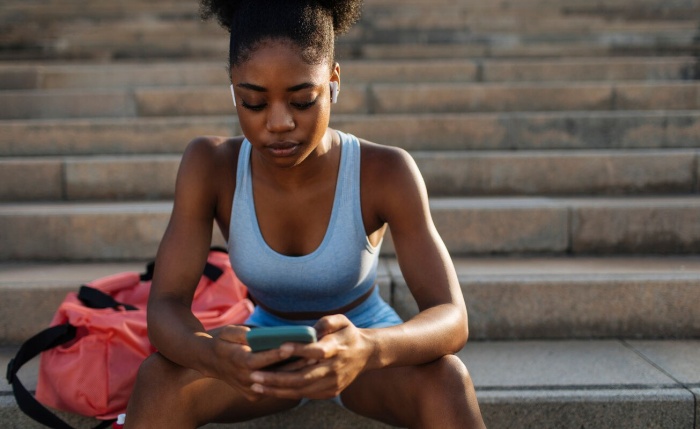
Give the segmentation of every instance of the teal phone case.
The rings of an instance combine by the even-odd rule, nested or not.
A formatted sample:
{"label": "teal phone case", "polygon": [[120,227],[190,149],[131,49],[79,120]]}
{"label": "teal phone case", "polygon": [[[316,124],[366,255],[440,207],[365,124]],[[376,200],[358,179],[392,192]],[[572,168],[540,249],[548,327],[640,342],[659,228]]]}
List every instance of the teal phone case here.
{"label": "teal phone case", "polygon": [[263,327],[251,329],[246,335],[247,342],[253,351],[256,352],[279,348],[284,342],[294,342],[307,343],[316,342],[316,332],[314,328],[306,326],[280,326],[278,327]]}

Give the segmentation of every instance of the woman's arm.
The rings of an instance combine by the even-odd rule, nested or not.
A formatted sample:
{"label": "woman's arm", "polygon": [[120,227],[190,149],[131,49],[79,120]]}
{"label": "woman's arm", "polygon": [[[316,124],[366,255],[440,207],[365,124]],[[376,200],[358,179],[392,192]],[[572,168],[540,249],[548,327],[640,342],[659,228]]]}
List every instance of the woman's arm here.
{"label": "woman's arm", "polygon": [[167,358],[183,366],[201,370],[207,365],[203,351],[210,346],[204,334],[204,328],[191,311],[191,305],[195,290],[205,264],[211,240],[216,198],[211,185],[212,181],[212,153],[216,151],[214,142],[209,139],[201,138],[190,143],[183,156],[177,176],[174,206],[169,223],[157,253],[154,276],[148,306],[148,329],[151,343]]}
{"label": "woman's arm", "polygon": [[373,352],[368,362],[367,368],[410,365],[428,362],[450,353],[455,353],[465,345],[468,335],[467,311],[455,269],[445,246],[434,225],[430,212],[427,190],[421,175],[414,161],[408,153],[403,150],[394,148],[381,148],[382,155],[373,161],[375,168],[381,168],[382,180],[376,180],[380,185],[378,194],[372,200],[379,201],[378,212],[382,219],[389,224],[399,265],[408,286],[421,312],[403,324],[395,327],[370,331],[366,333],[373,346]]}
{"label": "woman's arm", "polygon": [[206,376],[219,378],[240,389],[251,400],[258,396],[248,389],[251,383],[249,375],[252,370],[266,366],[279,360],[275,353],[251,353],[245,342],[247,328],[235,326],[225,327],[212,336],[204,330],[203,326],[190,310],[195,290],[204,269],[211,242],[213,223],[216,216],[218,198],[216,193],[224,179],[225,169],[216,165],[230,166],[224,152],[223,139],[201,138],[192,142],[185,152],[178,173],[173,211],[157,255],[153,282],[148,305],[148,329],[151,342],[166,358],[184,367],[195,369]]}

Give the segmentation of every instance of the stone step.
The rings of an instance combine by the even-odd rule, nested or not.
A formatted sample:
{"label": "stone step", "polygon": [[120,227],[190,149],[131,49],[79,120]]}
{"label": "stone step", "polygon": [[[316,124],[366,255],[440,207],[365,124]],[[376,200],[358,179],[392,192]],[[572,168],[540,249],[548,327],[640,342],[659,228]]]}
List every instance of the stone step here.
{"label": "stone step", "polygon": [[[453,82],[545,82],[628,81],[692,80],[696,75],[696,61],[693,57],[640,58],[599,58],[531,60],[436,60],[429,62],[413,60],[373,61],[344,61],[341,66],[342,83]],[[50,90],[57,89],[117,89],[141,87],[228,85],[229,81],[221,62],[172,61],[159,63],[67,64],[54,65],[42,63],[0,63],[0,90],[36,89]]]}
{"label": "stone step", "polygon": [[[525,151],[515,152],[420,151],[412,153],[422,173],[431,196],[486,195],[619,195],[642,194],[679,194],[698,193],[700,186],[700,150],[674,150]],[[175,179],[180,160],[180,155],[145,155],[111,156],[61,157],[33,157],[0,159],[0,200],[8,202],[42,200],[56,201],[105,200],[152,200],[173,198]]]}
{"label": "stone step", "polygon": [[171,1],[166,3],[157,1],[121,1],[117,3],[93,1],[75,1],[65,0],[57,2],[45,1],[39,2],[7,0],[0,14],[0,21],[4,24],[20,21],[31,21],[43,24],[61,21],[82,19],[99,22],[134,19],[154,19],[167,20],[187,18],[194,20],[199,17],[196,4],[189,1]]}
{"label": "stone step", "polygon": [[[700,329],[700,323],[695,304],[700,296],[700,260],[697,256],[685,257],[616,257],[509,258],[480,257],[468,258],[456,258],[454,262],[468,309],[470,322],[470,338],[482,340],[506,339],[627,338],[695,338]],[[407,320],[418,313],[418,308],[406,284],[396,260],[388,258],[387,263],[392,285],[392,304],[403,319]]]}
{"label": "stone step", "polygon": [[[521,0],[515,3],[503,2],[495,2],[488,0],[434,0],[428,3],[440,7],[456,5],[468,5],[473,11],[492,11],[499,10],[515,12],[535,9],[548,10],[555,9],[563,12],[574,11],[585,11],[589,13],[598,12],[602,14],[618,10],[626,10],[632,13],[641,10],[655,10],[660,14],[669,9],[693,10],[698,7],[696,0],[675,0],[671,1],[655,0],[608,0],[604,4],[594,3],[584,0]],[[366,0],[367,4],[377,8],[382,7],[390,9],[400,5],[407,6],[418,6],[426,4],[426,0]]]}
{"label": "stone step", "polygon": [[[521,0],[516,3],[508,3],[494,2],[487,0],[433,0],[429,2],[425,0],[365,0],[364,7],[369,8],[381,8],[392,7],[400,5],[415,6],[430,4],[442,7],[458,5],[464,5],[477,10],[501,10],[510,11],[525,10],[535,8],[555,8],[565,10],[572,8],[586,8],[592,10],[605,11],[609,8],[623,8],[632,10],[643,8],[655,8],[661,10],[679,8],[693,8],[697,6],[696,0],[608,0],[605,5],[591,4],[585,0]],[[81,6],[87,10],[115,10],[144,7],[152,3],[154,7],[192,5],[188,0],[153,0],[149,2],[142,0],[122,0],[116,5],[111,5],[100,2],[87,2],[79,0],[41,0],[40,5],[49,9],[54,7],[57,11],[63,6],[79,11]],[[18,0],[6,0],[7,8],[16,7],[32,8],[37,3]]]}
{"label": "stone step", "polygon": [[[699,47],[694,39],[695,23],[700,15],[700,7],[692,1],[666,3],[657,1],[632,6],[628,3],[598,5],[564,2],[536,2],[532,5],[453,3],[413,2],[405,4],[367,2],[362,20],[350,32],[338,40],[339,57],[388,58],[392,56],[451,57],[481,50],[480,56],[573,55],[597,54],[604,55],[628,52],[649,53],[667,50],[692,54]],[[33,3],[10,2],[0,13],[0,59],[30,58],[41,59],[86,59],[109,60],[124,58],[225,58],[227,42],[224,31],[213,22],[203,22],[199,19],[196,2],[179,2],[172,6],[141,1],[105,7],[97,2]]]}
{"label": "stone step", "polygon": [[[375,23],[369,24],[372,28],[358,34],[355,40],[344,40],[345,44],[361,45],[367,43],[382,45],[422,44],[462,44],[487,46],[495,49],[507,47],[524,47],[547,43],[563,45],[584,45],[609,49],[616,48],[653,48],[665,46],[687,47],[695,45],[694,39],[696,20],[661,22],[640,22],[617,24],[611,24],[605,20],[578,19],[572,20],[559,17],[546,21],[533,14],[519,17],[523,20],[508,16],[499,18],[477,16],[468,21],[458,16],[446,14],[422,19],[418,16],[410,17],[404,22],[395,23],[396,18],[392,16],[385,25]],[[505,24],[493,29],[492,22]]]}
{"label": "stone step", "polygon": [[[661,42],[689,44],[696,29],[695,21],[700,14],[700,7],[686,16],[670,19],[660,16],[645,20],[612,20],[588,14],[566,15],[558,11],[537,10],[510,12],[499,11],[474,13],[467,7],[446,7],[436,8],[431,5],[394,8],[383,13],[368,11],[348,33],[339,37],[338,43],[342,45],[366,42],[382,44],[393,43],[475,43],[498,45],[507,41],[524,45],[541,41],[573,42],[605,46],[624,45],[648,45]],[[226,38],[225,31],[215,22],[205,22],[200,19],[195,6],[194,10],[160,18],[153,13],[146,16],[135,13],[130,16],[93,20],[81,13],[43,22],[41,16],[28,18],[34,25],[22,26],[27,18],[4,23],[5,30],[3,40],[23,37],[67,53],[71,50],[105,48],[123,52],[136,51],[139,42],[158,48],[166,49],[214,40],[218,37]],[[47,30],[38,34],[28,33],[33,26],[43,26]]]}
{"label": "stone step", "polygon": [[[659,110],[692,110],[700,108],[700,83],[688,81],[669,82],[505,83],[344,84],[341,89],[342,98],[333,108],[333,113],[344,114],[453,113],[506,112]],[[0,92],[0,119],[49,119],[115,117],[120,118],[177,116],[236,115],[227,86],[218,86],[83,90],[12,90]]]}
{"label": "stone step", "polygon": [[[695,428],[700,409],[696,404],[700,396],[700,379],[696,370],[700,362],[700,340],[596,340],[584,341],[562,340],[558,341],[528,341],[488,342],[470,341],[458,355],[466,364],[475,385],[480,406],[487,427],[495,429],[507,428],[516,429],[536,427],[546,429],[558,429],[564,427],[613,427],[621,429],[654,428]],[[349,412],[331,402],[313,401],[305,406],[280,414],[235,425],[207,425],[206,428],[287,428],[298,429],[311,427],[324,428],[348,427],[370,429],[389,428]],[[0,395],[0,414],[6,429],[30,429],[41,427],[19,411],[8,385],[3,385]],[[38,371],[38,359],[34,359],[21,370],[20,377],[31,391],[35,388]],[[79,427],[94,426],[97,422],[91,419],[60,412],[61,417]],[[0,353],[0,365],[4,366],[16,352],[16,348],[4,348]]]}
{"label": "stone step", "polygon": [[[462,30],[467,29],[471,32],[484,34],[510,32],[525,35],[550,34],[555,32],[573,35],[588,35],[603,31],[611,31],[647,33],[674,30],[694,30],[692,22],[700,13],[700,5],[686,6],[671,5],[662,9],[666,12],[653,15],[629,12],[627,17],[618,16],[612,20],[603,10],[598,14],[591,8],[578,8],[561,3],[559,7],[548,6],[529,8],[517,7],[479,8],[467,3],[459,3],[436,5],[424,1],[420,3],[404,4],[400,7],[366,4],[355,34],[370,30],[410,30],[437,29]],[[0,22],[11,29],[24,21],[33,21],[39,24],[50,24],[45,34],[36,36],[75,36],[90,30],[99,37],[108,38],[110,32],[119,31],[123,32],[160,33],[160,29],[177,28],[189,31],[193,28],[204,28],[203,32],[212,32],[219,28],[215,22],[202,23],[196,2],[162,5],[141,2],[133,5],[97,6],[66,2],[60,5],[12,4],[0,13]],[[173,37],[183,36],[173,31]],[[661,9],[657,3],[654,7],[657,11]]]}
{"label": "stone step", "polygon": [[[512,28],[516,25],[538,27],[537,32],[550,28],[547,24],[557,29],[562,28],[560,22],[584,22],[613,27],[643,20],[659,20],[690,21],[700,8],[693,1],[679,2],[661,2],[657,0],[645,3],[630,1],[626,4],[607,3],[603,6],[593,4],[565,2],[519,2],[515,4],[481,4],[473,2],[428,2],[423,1],[392,3],[365,1],[361,24],[370,24],[375,26],[396,25],[423,27],[427,25],[438,26],[449,25],[450,20],[482,29],[495,29]],[[166,5],[158,2],[131,1],[113,4],[98,2],[70,1],[34,3],[8,0],[0,14],[0,22],[7,24],[18,21],[31,20],[42,23],[82,20],[101,23],[113,21],[146,19],[167,21],[186,18],[195,22],[199,17],[198,8],[193,2],[180,1],[170,2]],[[570,25],[563,30],[580,29]],[[537,20],[537,25],[533,25],[532,19]],[[611,17],[619,18],[612,21]],[[601,18],[608,18],[607,22]]]}
{"label": "stone step", "polygon": [[[549,112],[458,114],[332,115],[331,126],[378,143],[397,146],[411,151],[434,150],[462,151],[467,150],[635,149],[700,148],[700,111],[599,111],[595,112]],[[201,135],[241,135],[235,116],[209,116],[204,117],[135,118],[36,120],[14,120],[0,121],[0,157],[150,154],[157,153],[180,154],[191,139]]]}
{"label": "stone step", "polygon": [[[604,13],[596,13],[590,9],[566,7],[563,3],[558,7],[513,8],[505,7],[486,9],[469,4],[447,4],[438,6],[426,1],[420,3],[404,4],[400,7],[375,6],[368,3],[358,24],[350,33],[376,35],[376,30],[412,30],[416,32],[435,29],[459,31],[467,30],[473,34],[488,34],[511,33],[531,36],[557,33],[571,35],[589,35],[607,31],[645,33],[686,30],[694,30],[693,21],[700,13],[700,7],[696,5],[688,7],[671,6],[665,8],[666,13],[651,15],[638,13],[634,16],[610,18]],[[123,4],[112,6],[92,5],[66,2],[62,5],[10,4],[0,14],[0,23],[11,30],[18,31],[23,27],[17,24],[27,21],[45,26],[47,31],[33,36],[38,39],[67,38],[72,41],[87,32],[104,40],[123,40],[114,38],[114,32],[137,34],[142,37],[154,34],[161,35],[167,29],[185,30],[200,29],[195,35],[215,32],[219,28],[214,22],[201,23],[196,2],[182,3],[167,6],[142,2],[127,6]],[[176,38],[185,36],[173,30],[172,36]]]}
{"label": "stone step", "polygon": [[418,33],[425,30],[432,31],[462,31],[480,35],[493,35],[516,34],[529,41],[534,37],[545,37],[559,34],[567,37],[584,36],[599,33],[614,33],[654,34],[695,30],[693,23],[700,14],[700,6],[688,8],[671,8],[665,9],[671,13],[652,16],[641,14],[634,16],[610,18],[604,14],[597,14],[590,10],[567,8],[529,8],[482,10],[463,4],[445,5],[436,7],[428,1],[421,4],[403,5],[399,8],[394,7],[374,8],[366,13],[358,25],[367,31],[381,31],[394,30],[398,32],[412,30]]}
{"label": "stone step", "polygon": [[[347,34],[338,38],[337,53],[340,59],[361,58],[370,59],[424,57],[428,58],[478,56],[489,57],[568,56],[634,54],[647,55],[666,51],[691,55],[697,51],[698,45],[694,38],[696,19],[663,23],[634,23],[625,27],[619,24],[611,25],[606,20],[577,20],[579,29],[570,30],[571,24],[567,19],[554,19],[557,29],[546,28],[543,33],[538,25],[529,26],[518,20],[516,16],[504,22],[516,21],[514,28],[494,29],[470,28],[468,22],[452,22],[452,28],[425,28],[385,26],[362,22]],[[127,19],[129,20],[91,23],[81,20],[72,20],[43,26],[38,22],[28,25],[21,20],[7,28],[0,37],[0,59],[74,60],[78,59],[106,61],[127,59],[183,58],[226,59],[228,40],[227,34],[213,22],[203,22],[198,19],[174,19],[165,21],[154,19]],[[483,23],[504,21],[476,16],[475,22]],[[524,22],[539,21],[529,16]]]}
{"label": "stone step", "polygon": [[[454,262],[469,312],[470,338],[479,340],[625,338],[696,338],[700,325],[696,309],[700,291],[700,257],[695,256],[658,257],[489,257],[455,258]],[[77,291],[80,285],[101,277],[125,271],[143,272],[145,263],[74,263],[0,262],[0,296],[6,305],[0,316],[0,345],[17,345],[49,324],[56,309],[67,293]],[[415,316],[418,310],[395,259],[385,257],[380,264],[378,282],[386,301],[390,302],[405,321]]]}
{"label": "stone step", "polygon": [[[338,43],[336,50],[337,58],[343,61],[356,59],[369,60],[406,59],[423,59],[508,58],[576,57],[659,56],[695,55],[700,49],[700,45],[694,41],[692,35],[659,35],[637,38],[632,35],[622,37],[612,34],[604,40],[623,40],[619,42],[572,41],[568,42],[542,40],[524,43],[505,36],[487,43],[475,40],[468,44],[457,40],[448,43],[437,40],[431,43],[413,42],[380,44],[372,42]],[[164,41],[160,44],[151,43],[147,45],[134,44],[123,47],[105,46],[89,47],[72,45],[64,48],[60,43],[55,46],[45,44],[17,47],[21,42],[0,42],[0,61],[95,61],[100,62],[130,60],[177,59],[183,58],[225,61],[227,56],[226,37],[218,37]]]}
{"label": "stone step", "polygon": [[409,88],[405,85],[391,84],[378,84],[371,87],[372,104],[369,109],[372,113],[423,113],[490,112],[588,110],[673,110],[696,109],[700,106],[700,98],[697,93],[700,85],[688,82],[648,83],[625,82],[623,83],[585,83],[459,84],[417,84]]}
{"label": "stone step", "polygon": [[[527,254],[600,254],[691,254],[700,252],[700,223],[698,219],[700,200],[696,194],[673,197],[561,198],[530,197],[474,198],[432,198],[431,203],[432,218],[452,255]],[[141,202],[121,203],[34,203],[0,204],[0,241],[10,244],[0,247],[0,260],[26,261],[39,260],[63,261],[67,260],[114,261],[148,258],[155,254],[169,218],[172,202]],[[395,252],[388,236],[382,251],[387,256]],[[212,240],[219,245],[222,240],[217,232]]]}
{"label": "stone step", "polygon": [[505,195],[595,195],[697,193],[700,189],[700,151],[569,151],[492,152],[415,152],[413,155],[424,177],[429,193],[436,196],[482,195],[486,196]]}
{"label": "stone step", "polygon": [[422,43],[384,44],[364,43],[351,50],[345,49],[341,45],[338,50],[341,59],[358,58],[368,60],[413,59],[431,60],[435,59],[492,58],[565,58],[588,57],[662,56],[695,55],[700,49],[697,43],[688,43],[684,40],[679,42],[675,41],[664,41],[629,44],[616,44],[604,45],[578,42],[562,43],[541,41],[527,44],[508,44],[506,37],[500,44]]}

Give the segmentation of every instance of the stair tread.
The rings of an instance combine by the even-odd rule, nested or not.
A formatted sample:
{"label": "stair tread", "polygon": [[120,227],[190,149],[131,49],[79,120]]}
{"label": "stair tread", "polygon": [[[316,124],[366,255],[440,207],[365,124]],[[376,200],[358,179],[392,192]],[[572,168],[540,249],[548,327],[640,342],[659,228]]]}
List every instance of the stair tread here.
{"label": "stair tread", "polygon": [[[468,364],[477,390],[496,389],[510,390],[526,388],[533,389],[562,389],[571,390],[597,388],[635,389],[644,388],[655,390],[660,388],[700,386],[700,372],[695,371],[700,364],[700,340],[528,340],[524,341],[470,341],[458,355]],[[25,384],[28,389],[35,388],[38,360],[33,360],[25,368],[29,374]],[[0,367],[4,368],[17,351],[17,347],[0,347]],[[4,383],[0,388],[0,394],[8,394],[12,390]]]}
{"label": "stair tread", "polygon": [[[700,376],[696,369],[700,364],[700,340],[587,340],[583,341],[561,340],[557,341],[470,341],[458,355],[467,365],[475,385],[485,420],[493,427],[501,427],[510,418],[509,427],[526,427],[528,421],[535,421],[538,427],[561,427],[562,421],[588,421],[592,418],[609,422],[619,421],[630,422],[615,427],[627,428],[637,427],[634,419],[645,414],[635,408],[639,402],[645,410],[651,410],[656,424],[685,427],[694,420],[694,402],[700,395]],[[250,428],[275,427],[307,427],[312,423],[319,427],[330,420],[343,421],[356,427],[368,428],[385,427],[365,420],[347,420],[358,419],[322,401],[280,416],[279,420],[267,418],[241,425]],[[30,426],[26,417],[18,411],[8,384],[0,386],[0,411],[8,415],[7,423],[17,428]],[[20,373],[20,378],[31,391],[35,388],[38,370],[38,358],[27,363]],[[0,348],[0,367],[4,367],[16,351],[15,347]],[[586,415],[586,407],[593,407],[592,415],[579,418],[578,413]],[[595,403],[605,403],[605,408],[600,410],[596,408]],[[555,408],[549,411],[545,403],[552,403]],[[531,410],[526,417],[520,415],[524,410]],[[661,403],[661,408],[649,406],[654,403]],[[662,409],[668,414],[661,417]],[[317,413],[328,408],[329,412]],[[86,422],[90,419],[78,419]]]}

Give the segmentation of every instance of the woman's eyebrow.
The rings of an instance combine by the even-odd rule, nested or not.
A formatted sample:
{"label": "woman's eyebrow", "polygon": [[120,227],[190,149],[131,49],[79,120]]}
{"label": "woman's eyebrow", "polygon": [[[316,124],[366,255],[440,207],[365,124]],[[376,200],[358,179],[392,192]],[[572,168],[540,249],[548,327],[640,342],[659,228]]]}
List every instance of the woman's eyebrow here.
{"label": "woman's eyebrow", "polygon": [[305,82],[307,83],[304,83],[287,88],[287,92],[295,92],[301,90],[315,87],[315,85],[309,82]]}
{"label": "woman's eyebrow", "polygon": [[[242,88],[249,89],[258,92],[268,92],[268,89],[264,87],[250,83],[240,83],[235,86]],[[286,89],[287,92],[294,92],[299,91],[305,89],[316,87],[313,83],[307,82],[301,84],[295,85]]]}
{"label": "woman's eyebrow", "polygon": [[242,88],[249,89],[258,92],[267,92],[267,89],[261,86],[256,85],[249,83],[240,83],[235,86]]}

